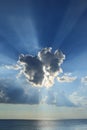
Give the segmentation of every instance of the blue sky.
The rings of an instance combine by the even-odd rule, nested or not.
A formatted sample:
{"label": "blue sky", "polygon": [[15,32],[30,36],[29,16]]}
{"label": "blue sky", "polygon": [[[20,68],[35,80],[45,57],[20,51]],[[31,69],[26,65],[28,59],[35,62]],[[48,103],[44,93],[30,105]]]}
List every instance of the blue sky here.
{"label": "blue sky", "polygon": [[[87,36],[87,0],[46,0],[48,1],[40,0],[23,0],[19,1],[15,0],[1,1],[0,2],[0,114],[0,118],[13,118],[36,119],[46,119],[81,118],[87,118],[87,115],[85,114],[87,106],[87,70]],[[37,109],[37,113],[33,112]],[[69,111],[69,115],[65,113]],[[21,110],[19,114],[19,112],[21,106]],[[57,53],[54,51],[58,50]]]}

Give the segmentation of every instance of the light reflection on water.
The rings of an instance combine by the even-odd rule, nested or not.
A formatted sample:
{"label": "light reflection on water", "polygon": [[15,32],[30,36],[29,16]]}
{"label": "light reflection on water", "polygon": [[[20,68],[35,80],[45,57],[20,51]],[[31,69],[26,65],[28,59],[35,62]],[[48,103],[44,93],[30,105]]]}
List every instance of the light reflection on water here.
{"label": "light reflection on water", "polygon": [[87,130],[87,120],[70,120],[54,121],[40,121],[24,120],[0,120],[0,130]]}
{"label": "light reflection on water", "polygon": [[87,130],[87,120],[63,120],[61,121],[41,121],[37,123],[37,126],[40,127],[34,130]]}

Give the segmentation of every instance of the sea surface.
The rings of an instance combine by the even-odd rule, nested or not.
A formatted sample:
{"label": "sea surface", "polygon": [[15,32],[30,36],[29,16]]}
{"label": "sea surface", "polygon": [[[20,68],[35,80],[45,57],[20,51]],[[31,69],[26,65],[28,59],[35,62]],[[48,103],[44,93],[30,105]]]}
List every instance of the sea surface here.
{"label": "sea surface", "polygon": [[53,121],[43,120],[45,121],[39,120],[0,120],[0,130],[87,130],[87,120],[85,119],[80,119],[78,120],[59,120]]}

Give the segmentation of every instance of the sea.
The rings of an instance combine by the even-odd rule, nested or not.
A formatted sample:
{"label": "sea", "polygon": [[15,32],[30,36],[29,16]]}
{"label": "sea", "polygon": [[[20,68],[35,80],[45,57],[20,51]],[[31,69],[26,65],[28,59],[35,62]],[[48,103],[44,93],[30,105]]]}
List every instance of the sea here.
{"label": "sea", "polygon": [[54,121],[50,120],[0,120],[0,130],[87,130],[87,119],[77,119],[79,120],[75,119],[73,120],[69,119],[71,120],[52,120]]}

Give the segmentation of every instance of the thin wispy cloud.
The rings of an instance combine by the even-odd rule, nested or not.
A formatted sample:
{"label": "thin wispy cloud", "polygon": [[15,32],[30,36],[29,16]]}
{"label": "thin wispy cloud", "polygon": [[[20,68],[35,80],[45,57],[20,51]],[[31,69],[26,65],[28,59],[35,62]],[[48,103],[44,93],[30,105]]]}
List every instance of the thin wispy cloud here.
{"label": "thin wispy cloud", "polygon": [[86,85],[87,85],[87,76],[81,78],[81,82]]}
{"label": "thin wispy cloud", "polygon": [[[77,107],[87,107],[87,96],[84,96],[84,94],[81,95],[81,92],[79,91],[73,92],[69,97],[72,103],[74,103]],[[82,92],[83,93],[83,92]]]}
{"label": "thin wispy cloud", "polygon": [[72,74],[71,73],[67,73],[62,76],[57,78],[58,80],[58,82],[63,83],[69,83],[74,81],[78,78],[76,76],[72,76]]}
{"label": "thin wispy cloud", "polygon": [[76,90],[69,95],[70,100],[77,106],[80,107],[87,107],[87,76],[81,78],[81,83],[77,90]]}

